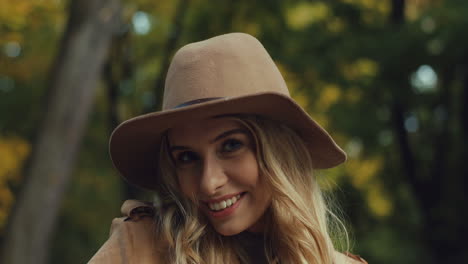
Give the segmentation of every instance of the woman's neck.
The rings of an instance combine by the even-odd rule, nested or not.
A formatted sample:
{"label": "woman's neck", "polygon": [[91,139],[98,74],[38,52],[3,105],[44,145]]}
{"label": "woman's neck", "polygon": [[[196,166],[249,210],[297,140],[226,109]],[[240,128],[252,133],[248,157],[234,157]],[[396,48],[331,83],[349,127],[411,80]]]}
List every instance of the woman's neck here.
{"label": "woman's neck", "polygon": [[246,231],[239,234],[240,245],[248,256],[250,263],[256,263],[260,264],[267,263],[267,259],[265,253],[265,241],[264,234],[259,232],[252,232]]}

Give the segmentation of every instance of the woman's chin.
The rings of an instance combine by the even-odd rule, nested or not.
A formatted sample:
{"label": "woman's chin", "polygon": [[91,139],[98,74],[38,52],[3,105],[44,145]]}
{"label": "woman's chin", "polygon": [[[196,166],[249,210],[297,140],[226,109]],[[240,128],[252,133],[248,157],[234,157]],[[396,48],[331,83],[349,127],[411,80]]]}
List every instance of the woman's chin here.
{"label": "woman's chin", "polygon": [[214,226],[215,231],[219,234],[225,236],[233,236],[238,234],[244,231],[246,229],[231,227],[233,226]]}

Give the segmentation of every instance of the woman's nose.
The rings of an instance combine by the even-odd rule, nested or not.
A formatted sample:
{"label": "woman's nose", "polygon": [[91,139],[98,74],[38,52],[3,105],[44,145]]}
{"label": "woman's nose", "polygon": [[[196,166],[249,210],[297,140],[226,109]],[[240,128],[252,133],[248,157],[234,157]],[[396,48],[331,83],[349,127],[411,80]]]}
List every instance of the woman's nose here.
{"label": "woman's nose", "polygon": [[228,178],[222,165],[221,161],[218,160],[217,157],[206,157],[202,163],[200,183],[200,191],[204,194],[208,196],[213,196],[225,185],[228,180]]}

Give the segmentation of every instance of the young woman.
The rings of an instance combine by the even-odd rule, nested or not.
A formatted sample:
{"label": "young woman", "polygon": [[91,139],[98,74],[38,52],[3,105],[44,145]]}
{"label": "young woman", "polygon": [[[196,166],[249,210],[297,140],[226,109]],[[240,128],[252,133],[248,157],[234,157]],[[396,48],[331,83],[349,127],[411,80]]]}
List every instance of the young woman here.
{"label": "young woman", "polygon": [[291,98],[283,78],[263,46],[252,36],[240,33],[231,33],[188,45],[176,52],[167,75],[162,111],[133,118],[121,124],[111,136],[110,151],[113,163],[127,181],[138,186],[157,191],[163,203],[156,209],[147,204],[130,201],[124,204],[122,210],[128,217],[114,220],[110,238],[92,259],[91,263],[337,263],[366,263],[361,258],[347,253],[339,253],[333,244],[347,244],[347,235],[340,220],[331,211],[322,194],[314,176],[314,170],[335,167],[346,160],[346,155],[327,133]]}

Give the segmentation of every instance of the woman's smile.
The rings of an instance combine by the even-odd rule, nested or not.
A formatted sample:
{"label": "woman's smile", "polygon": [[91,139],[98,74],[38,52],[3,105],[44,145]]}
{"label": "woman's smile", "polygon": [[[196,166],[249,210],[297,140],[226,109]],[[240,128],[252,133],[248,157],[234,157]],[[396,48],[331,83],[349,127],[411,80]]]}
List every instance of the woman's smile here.
{"label": "woman's smile", "polygon": [[204,208],[211,217],[216,218],[223,218],[228,217],[234,214],[241,203],[243,196],[244,192],[243,194],[238,194],[234,196],[231,198],[223,200],[219,202],[213,203],[208,203],[206,207]]}
{"label": "woman's smile", "polygon": [[240,199],[241,195],[241,193],[237,193],[239,194],[235,194],[227,195],[221,198],[204,201],[210,209],[211,210],[215,211],[219,211],[232,206],[233,205]]}

